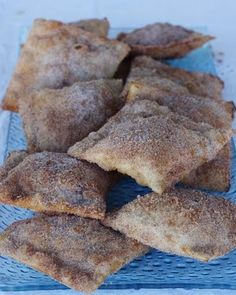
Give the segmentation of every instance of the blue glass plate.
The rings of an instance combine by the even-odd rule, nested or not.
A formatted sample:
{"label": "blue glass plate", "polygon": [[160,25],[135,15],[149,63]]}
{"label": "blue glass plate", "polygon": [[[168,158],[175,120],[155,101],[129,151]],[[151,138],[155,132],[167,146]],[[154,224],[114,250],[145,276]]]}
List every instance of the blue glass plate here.
{"label": "blue glass plate", "polygon": [[[189,258],[180,257],[163,253],[156,250],[152,250],[143,257],[137,259],[121,269],[118,273],[111,275],[103,284],[100,289],[148,288],[213,288],[236,289],[236,251],[209,263],[202,263]],[[6,291],[29,290],[67,289],[67,287],[55,281],[49,277],[13,260],[6,257],[0,257],[0,290]],[[135,198],[138,194],[142,195],[150,191],[149,189],[138,185],[131,178],[125,177],[109,192],[107,204],[109,210],[127,202]],[[167,62],[173,65],[194,71],[201,71],[215,74],[215,70],[213,60],[212,53],[209,47],[206,46],[195,51],[183,58],[174,60]],[[18,114],[11,113],[6,147],[5,156],[12,150],[23,149],[26,147],[26,143],[21,125],[21,120]],[[3,205],[0,208],[0,230],[5,229],[8,225],[17,220],[28,218],[33,214],[30,210],[26,210]],[[232,170],[231,188],[229,192],[220,194],[226,198],[236,202],[236,183],[235,179],[236,155],[234,145],[233,147]],[[112,36],[121,30],[113,29],[111,32]]]}

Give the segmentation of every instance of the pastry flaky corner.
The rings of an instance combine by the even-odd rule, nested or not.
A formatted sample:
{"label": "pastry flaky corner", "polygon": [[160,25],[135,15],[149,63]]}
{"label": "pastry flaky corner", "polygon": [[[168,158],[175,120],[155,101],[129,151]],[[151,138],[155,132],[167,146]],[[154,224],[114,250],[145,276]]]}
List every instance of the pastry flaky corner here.
{"label": "pastry flaky corner", "polygon": [[196,32],[185,28],[180,26],[172,25],[168,23],[153,23],[155,24],[148,25],[142,28],[137,29],[129,33],[120,33],[118,36],[118,40],[122,41],[130,45],[131,49],[131,53],[134,55],[148,55],[158,59],[173,58],[181,57],[185,55],[194,49],[201,47],[202,45],[211,40],[215,38],[214,37]]}
{"label": "pastry flaky corner", "polygon": [[108,19],[106,18],[102,19],[86,19],[78,21],[71,22],[70,24],[76,26],[77,26],[82,29],[89,32],[94,33],[99,36],[102,37],[107,37],[110,25]]}
{"label": "pastry flaky corner", "polygon": [[104,218],[106,210],[106,194],[116,177],[114,175],[104,171],[99,166],[95,165],[69,157],[66,153],[61,153],[43,152],[28,155],[24,150],[11,153],[4,166],[0,168],[0,203],[31,209],[35,211],[51,213],[60,213],[75,214],[80,216],[98,219]]}
{"label": "pastry flaky corner", "polygon": [[147,252],[150,248],[134,240],[130,239],[119,233],[105,227],[95,220],[82,218],[70,215],[50,216],[38,216],[31,219],[16,222],[11,225],[0,235],[0,254],[9,256],[36,269],[45,273],[69,287],[87,293],[89,293],[96,290],[110,274],[117,271],[124,265]]}
{"label": "pastry flaky corner", "polygon": [[90,133],[88,137],[72,146],[68,151],[69,155],[95,163],[105,170],[115,170],[133,177],[139,184],[150,187],[154,191],[161,194],[166,188],[179,181],[192,170],[213,159],[217,154],[230,139],[232,135],[232,130],[230,127],[219,129],[214,128],[210,125],[205,123],[196,123],[187,118],[170,111],[167,107],[161,106],[154,101],[144,100],[138,100],[127,104],[100,129],[96,132]]}
{"label": "pastry flaky corner", "polygon": [[19,111],[23,121],[23,125],[28,145],[28,150],[31,152],[50,151],[57,152],[66,152],[69,147],[85,137],[91,132],[100,128],[110,116],[114,115],[123,105],[123,101],[119,95],[123,86],[121,80],[113,79],[101,79],[83,82],[77,82],[70,86],[59,89],[43,89],[38,91],[34,91],[30,94],[19,101]]}
{"label": "pastry flaky corner", "polygon": [[181,183],[188,187],[196,189],[205,189],[213,191],[224,192],[229,191],[231,182],[231,165],[232,155],[231,146],[231,142],[228,142],[219,152],[215,158],[210,161],[205,163],[196,169],[193,170],[181,180]]}
{"label": "pastry flaky corner", "polygon": [[179,255],[186,256],[205,261],[211,260],[224,255],[236,247],[236,206],[231,202],[219,197],[209,195],[203,192],[183,189],[171,189],[161,195],[153,193],[140,197],[124,206],[119,210],[107,214],[103,224],[123,233],[129,237],[137,240],[145,244],[162,251]]}
{"label": "pastry flaky corner", "polygon": [[60,88],[71,85],[78,81],[85,81],[102,78],[112,78],[120,63],[128,54],[130,50],[128,45],[118,41],[100,37],[93,33],[85,31],[75,24],[68,24],[56,21],[41,19],[36,19],[29,34],[28,38],[21,51],[19,59],[3,100],[2,108],[7,110],[18,111],[18,100],[23,98],[34,90],[39,90],[45,88]]}

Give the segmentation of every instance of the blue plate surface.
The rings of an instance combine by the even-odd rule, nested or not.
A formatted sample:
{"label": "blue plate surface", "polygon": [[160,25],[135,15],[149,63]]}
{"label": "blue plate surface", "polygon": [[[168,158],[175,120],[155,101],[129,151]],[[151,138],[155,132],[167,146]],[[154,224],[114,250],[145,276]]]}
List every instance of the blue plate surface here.
{"label": "blue plate surface", "polygon": [[[105,289],[148,288],[213,288],[236,289],[236,251],[232,252],[226,256],[208,263],[202,263],[189,258],[180,257],[163,253],[156,250],[152,250],[143,257],[137,259],[121,269],[118,273],[111,275],[100,288]],[[66,287],[47,276],[9,258],[5,257],[0,257],[0,290],[6,291],[31,290],[67,289]],[[109,194],[107,203],[109,211],[113,208],[121,205],[135,198],[138,194],[143,195],[151,190],[147,188],[137,185],[135,181],[127,177],[123,177],[112,189]],[[183,58],[174,60],[167,62],[177,67],[181,67],[193,71],[200,71],[215,74],[215,69],[213,61],[212,53],[209,47],[206,46],[195,51]],[[21,120],[18,114],[12,113],[8,131],[8,139],[5,152],[5,157],[10,151],[27,148],[24,135],[21,124]],[[8,206],[2,205],[0,208],[0,229],[1,231],[14,221],[27,218],[33,215],[31,211]],[[235,149],[233,145],[231,190],[227,193],[220,194],[226,198],[236,202],[236,197],[235,193],[236,189],[235,173],[236,166]],[[120,30],[114,29],[110,31],[113,36]]]}

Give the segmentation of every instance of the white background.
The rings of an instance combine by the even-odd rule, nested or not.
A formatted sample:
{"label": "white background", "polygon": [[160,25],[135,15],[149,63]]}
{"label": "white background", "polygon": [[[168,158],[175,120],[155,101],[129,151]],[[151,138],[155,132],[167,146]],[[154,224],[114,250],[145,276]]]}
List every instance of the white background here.
{"label": "white background", "polygon": [[[211,43],[215,53],[215,57],[218,74],[222,77],[225,82],[225,98],[235,100],[236,90],[236,83],[235,79],[236,67],[236,0],[230,0],[129,0],[54,0],[0,0],[0,92],[0,98],[2,97],[15,64],[17,56],[17,50],[19,42],[19,34],[20,28],[30,24],[34,18],[41,17],[69,21],[77,20],[83,18],[87,18],[96,17],[101,18],[106,16],[110,20],[112,27],[138,27],[150,23],[158,21],[166,21],[191,27],[206,26],[209,33],[217,37],[217,39]],[[236,294],[236,291],[216,290],[197,290],[193,291],[179,290],[144,290],[138,291],[99,291],[95,294],[144,294],[151,295],[158,294],[162,295],[173,294],[181,294],[186,295],[195,294]],[[0,112],[0,163],[2,160],[2,148],[5,137],[8,116],[8,112]],[[46,291],[42,292],[32,292],[37,295],[56,294],[61,295],[78,294],[77,292],[69,291],[59,291],[53,292]],[[9,292],[8,294],[27,295],[31,294],[31,292],[17,292],[18,293]]]}

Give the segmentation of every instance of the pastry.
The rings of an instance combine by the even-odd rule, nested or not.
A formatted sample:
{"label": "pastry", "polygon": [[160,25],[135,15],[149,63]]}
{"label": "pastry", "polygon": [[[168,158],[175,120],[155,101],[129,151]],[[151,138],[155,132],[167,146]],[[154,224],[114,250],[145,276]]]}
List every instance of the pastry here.
{"label": "pastry", "polygon": [[18,111],[18,99],[23,99],[34,90],[39,90],[45,88],[60,88],[71,85],[78,81],[86,81],[94,79],[108,78],[112,78],[121,61],[126,57],[130,50],[127,44],[117,41],[99,37],[92,33],[86,31],[73,24],[67,24],[57,21],[52,21],[41,19],[36,19],[34,23],[27,40],[23,47],[14,73],[10,82],[3,100],[2,108],[7,110]]}
{"label": "pastry", "polygon": [[108,214],[103,223],[108,226],[123,233],[129,237],[137,240],[145,244],[162,251],[179,255],[192,257],[203,261],[207,261],[224,255],[236,247],[236,205],[222,198],[209,195],[203,192],[183,189],[172,189],[161,195],[151,193],[138,198],[124,206],[119,210]]}
{"label": "pastry", "polygon": [[[129,101],[147,99],[153,100],[162,105],[168,106],[172,111],[187,117],[196,122],[204,122],[209,124],[216,128],[226,128],[231,126],[235,108],[233,102],[226,102],[221,99],[213,99],[206,97],[193,95],[189,93],[184,93],[185,87],[165,78],[153,76],[130,78],[127,83],[123,92],[123,99]],[[183,183],[195,188],[200,188],[221,191],[226,191],[230,188],[231,170],[231,145],[230,141],[217,156],[216,158],[193,171],[182,180]]]}
{"label": "pastry", "polygon": [[122,89],[122,84],[121,80],[96,80],[87,82],[78,82],[70,86],[59,89],[45,89],[33,92],[20,101],[20,113],[23,119],[23,126],[25,131],[29,152],[41,151],[66,152],[70,146],[87,136],[90,132],[95,131],[103,125],[109,117],[115,114],[122,106],[123,102],[119,95]]}
{"label": "pastry", "polygon": [[28,155],[23,151],[18,153],[18,160],[14,162],[12,158],[16,158],[16,153],[13,153],[7,160],[5,166],[1,167],[0,172],[0,202],[6,204],[30,209],[35,211],[53,213],[62,213],[74,214],[85,217],[100,219],[104,218],[106,207],[106,194],[112,183],[112,175],[104,171],[96,165],[81,161],[71,157],[64,153],[59,153],[45,152]]}
{"label": "pastry", "polygon": [[148,55],[158,59],[169,58],[174,58],[181,57],[185,55],[194,49],[201,47],[205,43],[215,38],[208,35],[204,35],[194,31],[184,28],[184,27],[172,25],[168,23],[153,23],[155,24],[148,25],[142,28],[137,29],[129,33],[120,33],[118,36],[118,40],[122,41],[130,45],[131,49],[131,53],[134,55]]}
{"label": "pastry", "polygon": [[219,129],[214,129],[211,125],[203,123],[196,123],[187,118],[172,112],[166,107],[158,105],[156,102],[147,100],[138,100],[131,103],[127,104],[100,129],[96,132],[90,133],[88,137],[72,146],[68,151],[69,155],[95,163],[105,170],[115,170],[133,177],[139,184],[150,187],[154,191],[161,194],[166,188],[179,181],[192,170],[206,162],[212,160],[232,136],[232,132],[231,128]]}
{"label": "pastry", "polygon": [[129,78],[146,77],[152,77],[165,78],[170,80],[178,84],[187,88],[190,93],[197,95],[211,98],[216,99],[222,99],[222,93],[224,86],[224,82],[218,77],[208,73],[198,72],[192,72],[179,68],[175,68],[168,65],[164,63],[147,56],[137,56],[133,61],[131,67]]}
{"label": "pastry", "polygon": [[115,272],[135,258],[144,254],[149,250],[149,247],[145,246],[114,231],[101,225],[98,221],[70,215],[52,216],[41,215],[30,219],[16,222],[9,226],[0,236],[0,253],[11,257],[49,275],[58,281],[73,289],[87,293],[94,291],[102,284],[106,277]]}
{"label": "pastry", "polygon": [[146,77],[144,78],[140,78],[140,82],[129,82],[127,86],[128,86],[127,96],[126,100],[130,101],[147,99],[156,101],[158,104],[166,106],[172,111],[187,117],[196,122],[202,122],[207,123],[216,128],[226,128],[231,126],[232,122],[234,106],[232,102],[228,102],[221,100],[215,100],[205,97],[193,95],[189,93],[184,93],[179,85],[165,78],[157,79],[154,77]]}

